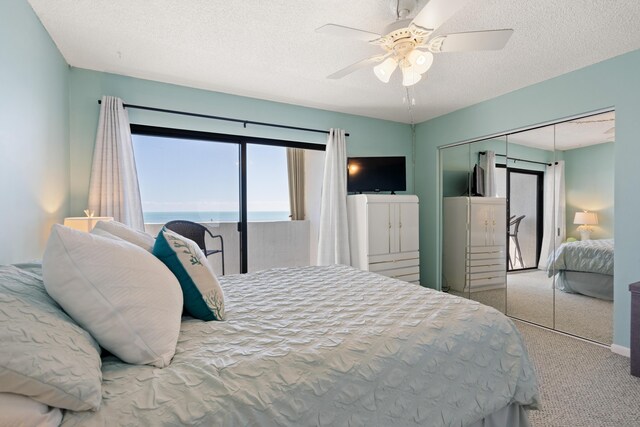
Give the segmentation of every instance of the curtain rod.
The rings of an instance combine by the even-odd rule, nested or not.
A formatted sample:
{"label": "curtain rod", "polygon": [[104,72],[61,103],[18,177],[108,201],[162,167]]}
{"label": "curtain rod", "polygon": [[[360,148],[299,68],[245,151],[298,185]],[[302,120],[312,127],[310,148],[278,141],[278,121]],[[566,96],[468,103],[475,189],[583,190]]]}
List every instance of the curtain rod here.
{"label": "curtain rod", "polygon": [[[525,159],[510,157],[506,156],[508,155],[500,154],[495,154],[495,156],[504,157],[508,158],[506,159],[508,160],[526,162],[536,164],[547,165],[545,166],[550,166],[553,164],[551,163],[550,163],[535,161]],[[485,155],[487,151],[482,151],[477,154],[481,155]]]}
{"label": "curtain rod", "polygon": [[[247,124],[294,130],[319,133],[328,134],[331,132],[324,130],[300,127],[263,122],[239,119],[196,113],[174,110],[165,109],[129,104],[123,104],[124,108],[129,108],[174,114],[203,118],[226,121],[238,123],[242,123],[245,129]],[[345,133],[345,136],[350,136],[349,133]],[[101,104],[101,100],[98,100],[98,104]]]}

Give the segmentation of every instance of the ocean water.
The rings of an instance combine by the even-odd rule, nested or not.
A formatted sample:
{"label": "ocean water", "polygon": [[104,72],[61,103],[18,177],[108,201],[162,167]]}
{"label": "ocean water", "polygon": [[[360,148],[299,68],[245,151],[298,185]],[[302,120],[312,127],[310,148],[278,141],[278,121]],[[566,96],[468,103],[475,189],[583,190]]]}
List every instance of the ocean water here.
{"label": "ocean water", "polygon": [[[224,211],[195,211],[193,212],[144,212],[144,222],[154,224],[163,224],[172,220],[187,220],[195,222],[239,222],[240,212]],[[290,211],[248,211],[248,222],[278,221],[284,221],[289,220]]]}

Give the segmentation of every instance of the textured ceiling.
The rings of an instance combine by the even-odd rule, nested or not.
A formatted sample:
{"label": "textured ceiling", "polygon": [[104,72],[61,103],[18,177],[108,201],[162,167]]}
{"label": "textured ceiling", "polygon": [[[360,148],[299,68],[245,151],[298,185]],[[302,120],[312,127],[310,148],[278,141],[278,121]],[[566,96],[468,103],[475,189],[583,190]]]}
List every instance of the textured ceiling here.
{"label": "textured ceiling", "polygon": [[576,119],[531,130],[508,135],[508,142],[548,150],[568,150],[608,142],[613,142],[615,138],[615,112],[609,112],[600,114]]}
{"label": "textured ceiling", "polygon": [[415,99],[410,111],[399,75],[394,75],[388,85],[378,81],[370,69],[362,69],[340,80],[327,80],[326,76],[350,64],[379,52],[378,48],[365,42],[316,33],[315,29],[328,22],[378,32],[395,19],[388,0],[243,0],[165,0],[145,1],[117,0],[28,0],[67,61],[72,66],[311,107],[409,123],[423,121],[571,71],[640,48],[640,0],[472,0],[438,30],[438,34],[493,29],[513,28],[516,32],[502,51],[438,54],[428,77],[409,90],[409,97]]}

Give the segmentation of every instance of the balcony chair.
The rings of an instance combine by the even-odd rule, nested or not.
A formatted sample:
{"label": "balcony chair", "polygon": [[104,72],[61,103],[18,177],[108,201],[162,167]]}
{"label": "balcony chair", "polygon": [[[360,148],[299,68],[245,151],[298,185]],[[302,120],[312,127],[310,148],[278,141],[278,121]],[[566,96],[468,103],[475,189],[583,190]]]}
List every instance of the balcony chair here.
{"label": "balcony chair", "polygon": [[[173,220],[165,224],[166,228],[182,236],[194,241],[202,250],[206,257],[219,253],[221,254],[222,268],[222,275],[225,275],[224,254],[224,245],[222,235],[213,235],[209,229],[203,225],[195,222],[184,220]],[[205,241],[206,233],[213,239],[220,239],[220,249],[215,249],[207,250]]]}
{"label": "balcony chair", "polygon": [[[514,259],[513,261],[509,250],[509,263],[513,271],[514,267],[514,261],[517,263],[518,261],[523,269],[525,266],[523,260],[519,243],[518,238],[518,232],[521,221],[525,218],[525,214],[517,217],[515,215],[510,218],[508,235],[513,241],[515,245],[515,250]],[[513,230],[511,229],[513,225]]]}

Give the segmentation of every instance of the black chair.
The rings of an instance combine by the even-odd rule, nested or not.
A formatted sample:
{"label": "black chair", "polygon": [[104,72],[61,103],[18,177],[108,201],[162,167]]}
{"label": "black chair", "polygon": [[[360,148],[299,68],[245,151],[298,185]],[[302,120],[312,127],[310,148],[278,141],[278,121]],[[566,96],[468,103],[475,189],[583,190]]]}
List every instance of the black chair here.
{"label": "black chair", "polygon": [[[509,228],[508,236],[514,239],[515,249],[514,260],[511,259],[511,255],[509,252],[509,261],[512,271],[514,266],[514,261],[517,262],[519,261],[522,268],[524,268],[524,264],[519,243],[518,238],[518,232],[521,221],[525,218],[525,214],[518,217],[514,216],[510,217]],[[513,231],[511,228],[513,225]]]}
{"label": "black chair", "polygon": [[[222,235],[213,235],[208,228],[201,224],[185,220],[173,220],[165,224],[166,228],[182,236],[194,241],[201,248],[205,255],[207,257],[214,254],[220,253],[222,262],[222,275],[225,275],[224,256],[224,245]],[[220,239],[220,249],[207,250],[205,241],[206,233],[213,239]]]}

